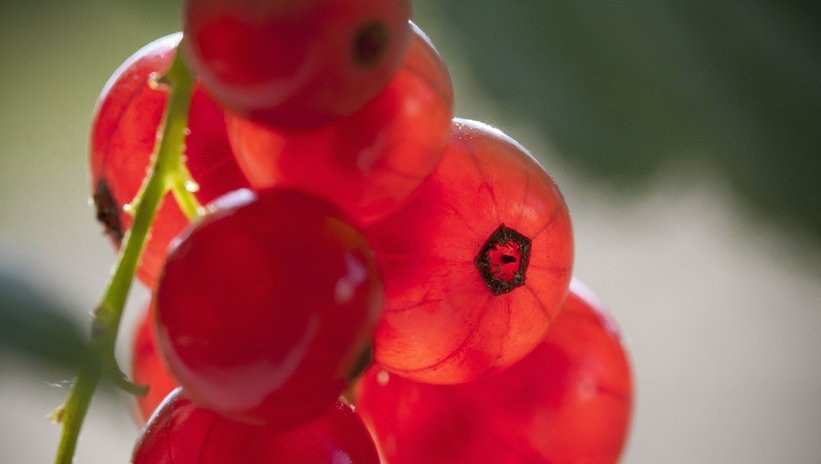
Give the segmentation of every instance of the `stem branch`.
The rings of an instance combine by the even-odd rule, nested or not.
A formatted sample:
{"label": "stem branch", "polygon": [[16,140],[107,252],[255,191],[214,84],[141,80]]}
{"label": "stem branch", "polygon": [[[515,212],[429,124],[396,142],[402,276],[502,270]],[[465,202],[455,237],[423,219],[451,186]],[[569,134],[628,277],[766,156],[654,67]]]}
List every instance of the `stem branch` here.
{"label": "stem branch", "polygon": [[185,167],[183,154],[188,114],[193,86],[193,79],[182,60],[181,54],[177,53],[164,79],[171,88],[162,126],[158,132],[158,143],[151,167],[132,206],[134,217],[132,226],[125,238],[121,254],[98,307],[93,314],[91,337],[92,354],[81,368],[59,413],[55,415],[62,422],[62,431],[55,460],[55,464],[71,464],[80,431],[95,389],[101,378],[109,378],[117,385],[131,392],[139,392],[140,388],[125,380],[114,359],[114,350],[122,314],[138,263],[156,213],[162,200],[170,190],[179,203],[182,210],[190,217],[196,216],[202,208],[183,182],[182,189],[185,193],[179,193],[179,179],[190,179],[190,175]]}

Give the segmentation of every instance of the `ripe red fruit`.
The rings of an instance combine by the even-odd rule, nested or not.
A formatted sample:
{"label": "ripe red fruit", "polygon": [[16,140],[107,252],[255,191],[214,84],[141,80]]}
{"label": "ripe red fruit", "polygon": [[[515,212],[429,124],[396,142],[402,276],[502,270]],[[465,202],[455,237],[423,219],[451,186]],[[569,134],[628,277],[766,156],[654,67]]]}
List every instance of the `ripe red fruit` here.
{"label": "ripe red fruit", "polygon": [[338,402],[327,409],[316,419],[301,426],[288,430],[247,425],[228,420],[206,409],[198,407],[184,396],[178,389],[168,397],[156,414],[144,429],[132,456],[132,464],[219,464],[234,463],[265,464],[284,463],[317,464],[343,463],[352,464],[378,464],[379,460],[373,441],[361,420],[348,405]]}
{"label": "ripe red fruit", "polygon": [[375,366],[365,375],[357,391],[358,410],[372,430],[382,453],[390,464],[430,464],[463,462],[524,463],[580,463],[603,464],[616,462],[626,441],[632,406],[632,384],[629,364],[614,323],[602,310],[592,294],[574,281],[563,309],[542,343],[526,358],[506,370],[470,383],[448,386],[416,383],[388,373]]}
{"label": "ripe red fruit", "polygon": [[255,119],[279,126],[302,127],[315,126],[355,112],[379,92],[401,62],[408,43],[410,0],[313,0],[262,2],[241,2],[221,0],[186,0],[184,12],[184,27],[189,61],[211,94],[226,106]]}
{"label": "ripe red fruit", "polygon": [[154,335],[152,320],[153,310],[148,307],[139,324],[133,344],[132,357],[132,379],[136,384],[149,386],[149,390],[147,394],[136,397],[140,416],[138,421],[141,425],[147,420],[162,401],[178,385],[159,356]]}
{"label": "ripe red fruit", "polygon": [[[103,223],[115,246],[119,246],[132,221],[131,216],[122,209],[134,199],[148,170],[168,95],[168,89],[151,85],[152,75],[159,76],[168,68],[181,35],[176,33],[154,41],[138,51],[118,68],[109,80],[99,97],[92,126],[90,155],[93,195],[99,221]],[[224,193],[248,185],[235,162],[227,137],[223,112],[197,87],[194,92],[189,115],[189,134],[186,139],[187,165],[200,188],[194,195],[205,204]],[[146,245],[137,274],[143,282],[150,286],[154,285],[162,267],[169,242],[189,223],[169,194],[163,201],[153,224],[151,236]]]}
{"label": "ripe red fruit", "polygon": [[215,211],[186,232],[169,257],[156,294],[158,341],[171,372],[193,401],[230,418],[250,423],[276,423],[286,426],[310,419],[333,403],[346,385],[359,357],[367,350],[373,328],[381,311],[382,291],[370,248],[364,239],[339,210],[319,198],[296,191],[280,190],[261,191],[257,196],[246,190],[219,199],[211,208]]}
{"label": "ripe red fruit", "polygon": [[498,131],[480,123],[456,119],[454,123],[451,141],[438,167],[402,209],[367,229],[383,276],[386,295],[385,312],[374,336],[375,360],[389,370],[415,380],[433,383],[462,383],[518,361],[540,343],[565,296],[572,271],[572,235],[569,215],[561,194],[547,173],[522,146]]}
{"label": "ripe red fruit", "polygon": [[388,213],[413,191],[436,166],[448,141],[452,112],[453,96],[449,75],[437,52],[423,33],[414,26],[414,38],[404,63],[377,97],[353,115],[324,126],[308,130],[290,130],[259,125],[240,117],[228,116],[229,134],[240,166],[254,187],[260,188],[278,185],[309,191],[335,202],[357,219],[367,221]]}

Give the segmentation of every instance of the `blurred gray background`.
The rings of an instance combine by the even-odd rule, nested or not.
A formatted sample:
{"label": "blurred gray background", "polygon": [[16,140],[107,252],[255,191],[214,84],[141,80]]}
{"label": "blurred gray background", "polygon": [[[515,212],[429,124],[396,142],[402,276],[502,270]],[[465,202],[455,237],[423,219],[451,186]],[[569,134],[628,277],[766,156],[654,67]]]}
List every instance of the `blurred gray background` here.
{"label": "blurred gray background", "polygon": [[[452,71],[459,115],[488,122],[510,133],[544,161],[565,194],[576,227],[576,274],[600,295],[627,334],[637,385],[635,416],[624,463],[821,463],[821,112],[821,19],[816,2],[726,1],[653,2],[644,0],[583,2],[459,0],[414,2],[417,22],[431,35]],[[143,44],[179,28],[179,2],[121,0],[7,1],[0,3],[0,241],[0,463],[39,463],[52,461],[59,432],[44,416],[62,401],[92,309],[105,284],[115,256],[88,206],[87,137],[94,100],[113,69]],[[130,418],[128,399],[105,391],[96,398],[81,437],[76,463],[127,463],[137,432]],[[133,292],[121,337],[120,356],[127,367],[130,325],[148,297],[142,288]]]}

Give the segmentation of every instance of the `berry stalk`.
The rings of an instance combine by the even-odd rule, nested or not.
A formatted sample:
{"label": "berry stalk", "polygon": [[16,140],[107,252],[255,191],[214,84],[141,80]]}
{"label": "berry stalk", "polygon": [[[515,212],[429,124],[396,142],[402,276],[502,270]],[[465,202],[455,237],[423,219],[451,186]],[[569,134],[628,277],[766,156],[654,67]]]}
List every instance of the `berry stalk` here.
{"label": "berry stalk", "polygon": [[170,93],[162,125],[157,134],[158,140],[153,161],[139,192],[129,208],[134,215],[133,225],[124,239],[124,244],[118,261],[100,302],[93,314],[91,337],[92,354],[80,370],[69,392],[67,399],[51,416],[63,426],[55,460],[55,464],[71,464],[76,447],[77,439],[95,389],[102,378],[110,379],[119,387],[131,393],[138,394],[145,393],[146,388],[135,385],[126,380],[114,359],[114,349],[123,310],[152,223],[161,202],[167,193],[172,192],[182,211],[191,218],[196,217],[203,210],[192,192],[193,182],[184,161],[184,153],[186,130],[193,86],[193,78],[183,61],[181,54],[177,54],[160,83],[170,86]]}

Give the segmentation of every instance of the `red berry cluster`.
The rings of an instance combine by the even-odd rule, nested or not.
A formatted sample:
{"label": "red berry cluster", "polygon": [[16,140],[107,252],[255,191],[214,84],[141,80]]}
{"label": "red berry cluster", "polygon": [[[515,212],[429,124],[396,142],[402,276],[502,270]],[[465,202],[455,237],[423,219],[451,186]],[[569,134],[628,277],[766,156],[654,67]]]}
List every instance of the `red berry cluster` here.
{"label": "red berry cluster", "polygon": [[[133,379],[151,388],[139,401],[142,418],[150,418],[133,456],[133,463],[378,463],[411,463],[605,463],[617,460],[628,431],[632,393],[630,370],[616,330],[588,292],[571,280],[572,232],[566,204],[551,177],[521,145],[489,125],[453,118],[453,93],[447,69],[429,39],[409,19],[409,0],[295,0],[260,2],[186,0],[183,34],[162,38],[141,49],[117,70],[99,97],[92,133],[91,162],[96,213],[117,245],[132,225],[126,206],[138,192],[149,164],[169,90],[156,82],[179,48],[197,78],[189,113],[185,159],[207,213],[191,224],[171,197],[161,205],[137,272],[154,298],[134,341]],[[339,396],[345,391],[359,406],[358,413]]]}

